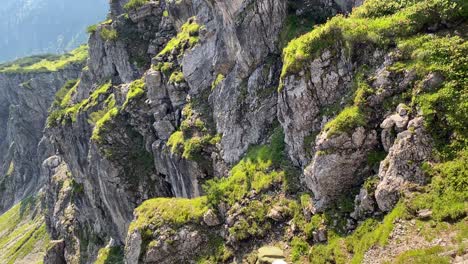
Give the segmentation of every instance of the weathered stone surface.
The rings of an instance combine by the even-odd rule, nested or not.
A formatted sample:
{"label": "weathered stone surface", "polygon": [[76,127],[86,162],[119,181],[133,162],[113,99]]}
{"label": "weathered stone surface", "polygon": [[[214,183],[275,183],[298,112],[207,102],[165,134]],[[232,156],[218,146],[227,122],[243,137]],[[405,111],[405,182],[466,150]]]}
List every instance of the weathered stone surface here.
{"label": "weathered stone surface", "polygon": [[[311,153],[306,150],[313,149],[314,142],[307,142],[306,139],[318,134],[327,118],[326,116],[321,115],[321,110],[335,104],[340,104],[344,95],[352,85],[352,64],[350,60],[346,55],[344,49],[332,50],[325,50],[322,55],[314,60],[301,72],[296,77],[295,75],[288,77],[284,80],[284,87],[278,98],[278,117],[285,133],[285,140],[290,158],[298,165],[305,167],[311,159]],[[308,79],[309,73],[313,73]]]}
{"label": "weathered stone surface", "polygon": [[378,206],[383,211],[387,211],[391,210],[398,200],[401,192],[403,192],[408,184],[412,183],[421,185],[428,182],[421,168],[422,162],[430,160],[433,146],[432,141],[424,129],[422,117],[416,117],[409,122],[406,130],[398,134],[394,144],[390,149],[387,158],[381,164],[379,172],[380,183],[378,185],[375,195]]}
{"label": "weathered stone surface", "polygon": [[334,137],[328,138],[326,133],[319,135],[316,145],[317,151],[311,163],[304,169],[305,181],[314,194],[315,202],[315,206],[317,210],[322,210],[328,206],[346,191],[361,184],[366,173],[367,157],[368,152],[374,148],[377,144],[377,135],[376,131],[366,131],[364,128],[360,127],[353,131],[351,135],[344,133]]}
{"label": "weathered stone surface", "polygon": [[215,212],[211,209],[204,214],[203,219],[204,223],[209,226],[216,226],[221,224],[221,222]]}
{"label": "weathered stone surface", "polygon": [[361,188],[359,193],[355,198],[355,208],[351,215],[352,218],[357,220],[362,219],[373,214],[376,210],[377,208],[375,199],[372,192],[370,194],[366,188]]}
{"label": "weathered stone surface", "polygon": [[125,260],[127,264],[137,264],[139,259],[142,243],[142,238],[140,233],[136,230],[134,230],[129,234],[126,240],[125,247]]}
{"label": "weathered stone surface", "polygon": [[0,73],[0,183],[2,187],[0,193],[0,213],[2,213],[21,200],[39,190],[45,182],[39,175],[41,164],[41,151],[38,147],[46,121],[48,109],[55,97],[55,93],[70,79],[76,79],[79,75],[82,65],[71,65],[64,69],[56,72],[26,73]]}
{"label": "weathered stone surface", "polygon": [[270,246],[266,246],[258,249],[257,260],[257,264],[269,264],[273,263],[277,260],[283,260],[284,258],[284,254],[283,250],[277,247]]}
{"label": "weathered stone surface", "polygon": [[44,258],[44,264],[66,264],[65,257],[64,259],[65,242],[62,240],[56,240],[48,242],[50,243],[50,244],[49,248]]}

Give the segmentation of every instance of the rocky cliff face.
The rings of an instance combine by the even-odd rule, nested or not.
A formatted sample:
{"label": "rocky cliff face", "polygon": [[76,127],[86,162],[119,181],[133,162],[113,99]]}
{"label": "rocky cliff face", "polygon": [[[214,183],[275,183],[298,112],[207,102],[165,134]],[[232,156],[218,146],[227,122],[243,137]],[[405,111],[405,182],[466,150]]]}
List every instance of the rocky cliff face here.
{"label": "rocky cliff face", "polygon": [[[453,104],[455,110],[438,108],[445,93],[463,94],[463,65],[450,74],[448,63],[437,54],[459,61],[466,47],[463,33],[466,20],[460,6],[441,0],[393,5],[371,0],[350,14],[351,9],[364,3],[357,1],[287,1],[265,0],[210,1],[200,0],[162,1],[126,1],[112,0],[110,19],[96,26],[89,38],[89,58],[77,82],[70,82],[52,99],[57,88],[73,76],[66,75],[71,69],[51,73],[51,79],[33,79],[28,85],[40,86],[40,82],[57,82],[58,87],[34,94],[39,102],[30,107],[43,115],[30,121],[31,111],[17,113],[12,106],[0,112],[10,116],[5,144],[12,145],[18,158],[11,164],[33,162],[28,176],[36,182],[17,176],[0,195],[17,198],[5,202],[5,208],[44,186],[44,204],[47,229],[54,242],[45,259],[45,263],[88,263],[109,261],[133,263],[215,263],[253,261],[256,248],[265,244],[284,244],[292,261],[305,261],[310,243],[314,252],[327,246],[319,244],[330,240],[330,247],[340,244],[350,245],[346,254],[338,248],[317,253],[317,258],[356,261],[382,236],[390,234],[385,228],[402,215],[400,199],[422,199],[412,191],[427,188],[426,195],[431,195],[430,177],[455,177],[441,165],[429,165],[457,160],[464,145],[463,123],[455,122],[463,113],[460,101]],[[453,187],[453,208],[445,209],[456,222],[466,216],[459,187]],[[28,97],[17,91],[5,97],[19,105],[31,105]],[[432,130],[428,124],[439,118],[451,123],[443,130]],[[5,82],[26,85],[22,76],[12,75]],[[378,227],[379,217],[390,210],[392,219]],[[366,234],[372,241],[364,245],[350,240]],[[17,132],[25,128],[39,128],[34,135]],[[423,207],[419,201],[406,210],[414,213]],[[8,174],[11,162],[5,158],[3,168]],[[25,143],[40,145],[25,151]],[[439,148],[442,139],[448,145],[449,149]],[[349,238],[340,242],[335,233]],[[450,51],[444,43],[458,48]],[[434,151],[447,156],[436,158]],[[46,121],[45,111],[52,104]],[[444,94],[436,94],[445,86]],[[0,114],[0,121],[9,117]]]}
{"label": "rocky cliff face", "polygon": [[2,166],[0,170],[0,184],[1,188],[0,197],[0,212],[4,212],[12,206],[28,196],[34,194],[43,187],[46,179],[40,177],[40,171],[42,160],[50,154],[49,146],[45,144],[40,144],[49,108],[58,90],[64,85],[67,80],[76,79],[79,75],[82,66],[78,64],[69,66],[61,70],[54,72],[30,73],[0,73],[0,121],[1,125],[0,148],[0,162]]}

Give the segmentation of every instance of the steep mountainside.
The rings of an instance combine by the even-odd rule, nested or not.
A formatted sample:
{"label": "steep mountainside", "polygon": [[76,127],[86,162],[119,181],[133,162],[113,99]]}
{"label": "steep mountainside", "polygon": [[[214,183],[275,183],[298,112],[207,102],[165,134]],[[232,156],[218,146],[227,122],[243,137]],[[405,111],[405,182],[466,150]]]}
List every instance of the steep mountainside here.
{"label": "steep mountainside", "polygon": [[61,53],[71,50],[86,42],[86,27],[91,24],[103,19],[108,10],[107,0],[84,0],[80,1],[68,0],[2,0],[0,7],[0,33],[2,37],[0,41],[0,62],[2,62],[29,55],[44,53]]}
{"label": "steep mountainside", "polygon": [[[467,159],[468,82],[467,6],[465,1],[439,0],[411,1],[388,0],[346,1],[316,0],[180,0],[176,1],[112,0],[109,19],[89,28],[88,59],[77,80],[66,71],[75,72],[82,49],[60,58],[66,66],[45,62],[31,65],[20,61],[0,69],[0,91],[35,91],[33,97],[9,96],[0,110],[0,120],[7,120],[6,139],[1,144],[14,149],[2,154],[2,173],[6,188],[0,191],[2,200],[3,212],[30,194],[40,197],[49,241],[44,263],[267,263],[282,259],[290,263],[446,263],[467,261],[468,176]],[[32,111],[16,113],[10,105],[29,105],[39,97],[41,117],[28,122]],[[43,92],[34,80],[45,74],[63,87],[53,96],[59,86]],[[0,220],[0,243],[3,238]]]}

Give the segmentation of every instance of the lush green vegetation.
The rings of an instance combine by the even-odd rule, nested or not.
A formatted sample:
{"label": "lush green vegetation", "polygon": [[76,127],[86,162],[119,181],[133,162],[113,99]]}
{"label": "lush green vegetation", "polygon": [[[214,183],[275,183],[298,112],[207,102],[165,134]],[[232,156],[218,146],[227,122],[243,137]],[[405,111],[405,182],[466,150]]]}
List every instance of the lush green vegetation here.
{"label": "lush green vegetation", "polygon": [[129,228],[130,231],[137,229],[143,230],[151,224],[157,228],[166,225],[175,226],[175,227],[190,223],[195,224],[199,224],[204,214],[208,209],[206,197],[201,197],[192,199],[178,198],[157,198],[148,200],[144,202],[135,210],[136,220],[132,222]]}
{"label": "lush green vegetation", "polygon": [[118,34],[116,30],[112,28],[103,27],[99,32],[102,39],[106,41],[114,41],[118,38]]}
{"label": "lush green vegetation", "polygon": [[43,216],[40,212],[40,203],[39,198],[33,198],[31,197],[24,200],[0,216],[0,260],[2,263],[11,264],[16,263],[22,260],[26,257],[31,258],[29,261],[35,261],[40,262],[46,250],[47,244],[48,246],[49,237],[46,231],[45,224]]}
{"label": "lush green vegetation", "polygon": [[172,83],[180,83],[185,81],[185,79],[183,73],[180,71],[174,71],[170,76],[169,81]]}
{"label": "lush green vegetation", "polygon": [[[427,163],[423,166],[427,174],[433,178],[431,184],[400,202],[383,220],[371,218],[362,223],[351,235],[345,235],[329,225],[334,222],[328,212],[322,215],[316,215],[307,222],[301,212],[304,205],[292,200],[289,206],[294,217],[294,221],[307,237],[323,223],[329,227],[328,244],[313,245],[310,254],[310,262],[315,263],[360,263],[366,251],[375,246],[383,246],[387,243],[396,219],[412,217],[421,209],[430,209],[432,213],[432,223],[437,226],[447,220],[451,223],[464,222],[468,213],[468,173],[467,128],[468,112],[467,97],[468,47],[465,39],[446,32],[434,34],[419,34],[424,28],[441,20],[456,21],[466,14],[466,4],[460,5],[460,1],[433,0],[427,1],[396,1],[368,0],[348,17],[339,16],[290,43],[284,50],[284,64],[282,78],[301,70],[305,62],[309,61],[325,49],[333,49],[342,44],[350,55],[356,45],[366,45],[372,48],[398,48],[402,55],[400,61],[389,67],[389,71],[416,70],[417,80],[412,91],[408,92],[410,96],[398,97],[398,103],[404,102],[409,103],[408,111],[422,110],[427,129],[436,141],[435,157],[438,163]],[[362,74],[356,74],[356,88],[353,99],[338,115],[325,126],[329,136],[349,131],[358,126],[366,126],[368,115],[367,97],[375,92],[367,83]],[[446,263],[447,259],[437,255],[441,249],[428,248],[406,252],[398,256],[395,263]],[[423,81],[430,72],[443,75],[444,82],[438,87],[427,88]],[[377,151],[368,154],[368,162],[372,167],[383,159],[384,153]],[[364,183],[370,194],[374,192],[378,178],[372,177]],[[463,237],[463,230],[456,224],[455,230]]]}
{"label": "lush green vegetation", "polygon": [[432,175],[432,183],[427,187],[427,191],[414,197],[411,201],[410,205],[410,209],[414,211],[422,209],[431,209],[433,213],[433,219],[437,221],[457,221],[468,215],[468,150],[464,150],[456,159],[435,165],[432,167],[426,166],[428,174]]}
{"label": "lush green vegetation", "polygon": [[347,107],[340,112],[335,118],[326,124],[325,128],[328,132],[327,136],[330,137],[341,133],[350,131],[354,128],[366,125],[366,119],[362,111],[359,107],[355,106],[350,106],[352,107]]}
{"label": "lush green vegetation", "polygon": [[438,254],[443,252],[443,248],[439,246],[434,247],[425,249],[418,249],[407,251],[398,256],[392,263],[399,264],[404,264],[408,263],[417,264],[447,264],[451,263],[449,256],[439,256]]}
{"label": "lush green vegetation", "polygon": [[273,135],[270,144],[261,146],[252,147],[241,161],[235,166],[231,170],[229,177],[225,178],[211,180],[207,182],[205,190],[209,201],[212,205],[216,205],[223,201],[231,205],[240,200],[253,189],[259,192],[266,190],[276,183],[281,183],[284,176],[284,171],[279,170],[279,166],[282,162],[284,145],[282,130],[277,129]]}
{"label": "lush green vegetation", "polygon": [[141,98],[145,93],[146,89],[144,81],[141,79],[139,79],[134,81],[130,84],[129,89],[127,93],[126,99],[123,105],[123,108],[126,108],[128,104],[134,100]]}
{"label": "lush green vegetation", "polygon": [[[63,124],[68,121],[75,122],[78,115],[81,111],[86,111],[98,105],[103,99],[107,95],[111,92],[112,84],[108,82],[100,86],[87,98],[78,103],[74,104],[71,103],[71,99],[79,83],[78,81],[72,86],[74,80],[66,83],[64,87],[56,94],[56,98],[52,107],[52,111],[49,115],[47,122],[48,126],[51,127]],[[104,109],[109,109],[115,107],[115,100],[112,94],[105,99]],[[103,114],[98,112],[91,116],[91,122],[95,124],[98,116],[102,116]]]}
{"label": "lush green vegetation", "polygon": [[107,247],[100,249],[96,260],[93,264],[123,264],[124,262],[124,253],[122,248],[118,246],[114,247]]}
{"label": "lush green vegetation", "polygon": [[107,124],[113,120],[119,113],[119,109],[115,107],[114,107],[104,114],[104,116],[97,121],[95,127],[94,127],[91,139],[97,142],[101,142],[102,136],[104,134],[107,132],[111,132],[106,128],[106,124]]}
{"label": "lush green vegetation", "polygon": [[333,18],[325,24],[317,27],[312,31],[290,42],[283,52],[283,58],[284,64],[281,76],[282,80],[288,75],[293,74],[301,70],[306,62],[311,60],[319,53],[326,48],[331,49],[340,43],[347,48],[348,52],[353,52],[353,47],[357,44],[376,45],[384,48],[389,47],[395,39],[413,35],[423,30],[426,25],[433,24],[444,19],[451,21],[459,19],[464,11],[461,6],[452,1],[448,0],[406,1],[391,1],[399,4],[390,4],[383,0],[367,1],[353,13],[350,17],[338,16]]}
{"label": "lush green vegetation", "polygon": [[99,25],[95,24],[93,25],[91,25],[87,27],[86,31],[88,34],[92,34],[96,32],[97,30],[97,26]]}
{"label": "lush green vegetation", "polygon": [[167,145],[172,153],[182,154],[182,157],[191,160],[201,160],[201,153],[204,147],[217,144],[221,139],[220,135],[213,135],[209,134],[205,123],[193,111],[191,102],[183,108],[183,115],[184,119],[180,126],[180,130],[174,132],[168,140]]}
{"label": "lush green vegetation", "polygon": [[137,9],[145,4],[149,2],[149,0],[130,0],[126,5],[125,3],[124,9],[127,11],[129,11],[133,9]]}
{"label": "lush green vegetation", "polygon": [[22,59],[13,62],[2,64],[0,66],[0,73],[27,73],[48,72],[57,71],[65,68],[73,64],[84,63],[88,56],[88,47],[85,45],[83,45],[78,48],[66,54],[60,56],[52,55],[35,56]]}
{"label": "lush green vegetation", "polygon": [[301,260],[303,257],[308,255],[309,249],[310,247],[308,243],[303,239],[299,237],[294,237],[291,242],[292,251],[291,253],[291,257],[294,262],[296,262],[301,261]]}
{"label": "lush green vegetation", "polygon": [[164,48],[157,56],[163,56],[175,49],[182,55],[185,50],[194,46],[198,43],[199,39],[199,34],[200,26],[193,17],[182,26],[180,31],[177,36],[170,40]]}

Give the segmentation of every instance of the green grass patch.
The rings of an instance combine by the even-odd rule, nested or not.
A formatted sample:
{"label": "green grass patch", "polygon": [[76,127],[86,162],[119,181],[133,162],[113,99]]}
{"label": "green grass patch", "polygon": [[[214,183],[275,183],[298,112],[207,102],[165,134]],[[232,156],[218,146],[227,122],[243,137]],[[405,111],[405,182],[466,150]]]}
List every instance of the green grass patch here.
{"label": "green grass patch", "polygon": [[172,83],[181,83],[185,81],[185,79],[183,73],[180,71],[174,71],[170,76],[169,81]]}
{"label": "green grass patch", "polygon": [[144,81],[141,79],[139,79],[134,81],[130,84],[129,89],[127,93],[126,99],[123,105],[123,108],[126,108],[128,104],[132,101],[140,98],[144,95],[146,91],[146,87]]}
{"label": "green grass patch", "polygon": [[124,252],[122,248],[122,247],[117,246],[115,247],[106,247],[99,250],[97,258],[94,264],[123,264],[124,262]]}
{"label": "green grass patch", "polygon": [[[79,113],[83,111],[87,111],[91,108],[95,107],[112,91],[112,85],[110,81],[100,86],[87,98],[75,104],[71,104],[71,99],[76,90],[79,83],[77,82],[70,88],[72,82],[68,83],[57,93],[55,102],[53,103],[52,110],[49,114],[47,121],[47,126],[52,127],[57,126],[68,121],[75,122]],[[102,109],[109,109],[115,106],[115,100],[113,96],[109,96],[105,99],[104,108]],[[97,122],[96,113],[91,118],[91,122]],[[98,113],[97,116],[102,116],[102,113]],[[105,110],[101,110],[101,112],[105,112]],[[66,94],[61,98],[64,93]],[[65,93],[68,88],[69,90]]]}
{"label": "green grass patch", "polygon": [[406,218],[408,214],[405,206],[403,203],[399,203],[390,213],[386,215],[382,221],[379,221],[375,219],[368,219],[358,226],[358,227],[351,235],[345,236],[340,236],[333,232],[329,232],[328,243],[326,244],[313,245],[310,252],[310,259],[311,263],[357,263],[362,263],[365,253],[372,247],[377,245],[382,246],[386,245],[393,229],[394,225],[396,219]]}
{"label": "green grass patch", "polygon": [[52,72],[64,69],[72,64],[77,64],[84,63],[88,56],[88,49],[87,45],[83,45],[78,48],[70,52],[60,56],[52,56],[48,55],[42,56],[35,56],[18,60],[13,62],[0,65],[0,73],[29,73],[48,72]]}
{"label": "green grass patch", "polygon": [[415,211],[423,209],[431,209],[433,213],[432,218],[437,221],[456,221],[465,217],[468,213],[468,150],[459,153],[459,157],[453,160],[438,164],[428,170],[428,174],[432,176],[432,182],[427,188],[427,192],[416,196],[410,201],[409,206],[411,210]]}
{"label": "green grass patch", "polygon": [[312,60],[321,52],[326,48],[331,49],[340,43],[346,47],[348,52],[352,52],[356,44],[375,45],[385,48],[393,44],[393,40],[413,35],[424,30],[427,25],[431,24],[435,24],[439,21],[447,20],[451,21],[460,19],[463,12],[463,6],[453,1],[445,0],[410,1],[387,8],[377,8],[377,6],[387,5],[381,0],[375,1],[367,1],[360,7],[355,10],[356,15],[352,15],[348,17],[338,15],[330,20],[325,24],[318,27],[306,34],[289,42],[288,46],[283,51],[283,59],[284,63],[281,78],[282,79],[289,75],[294,74],[302,70],[304,63]]}
{"label": "green grass patch", "polygon": [[157,228],[166,225],[177,227],[190,223],[195,224],[199,224],[204,214],[208,210],[208,206],[206,197],[199,197],[194,199],[176,198],[157,198],[148,200],[144,202],[138,207],[135,210],[136,219],[130,224],[129,231],[137,229],[142,230],[146,228],[151,224]]}
{"label": "green grass patch", "polygon": [[205,190],[208,196],[208,200],[212,205],[216,206],[222,201],[226,202],[231,205],[238,201],[249,192],[254,189],[258,192],[268,189],[275,183],[281,183],[285,173],[279,167],[283,158],[284,143],[283,139],[285,135],[278,128],[272,136],[271,143],[267,145],[251,147],[244,158],[235,166],[232,169],[229,177],[220,179],[211,180],[206,183]]}
{"label": "green grass patch", "polygon": [[199,31],[201,27],[194,18],[192,18],[182,26],[180,31],[177,36],[170,40],[164,48],[157,56],[163,56],[175,49],[179,51],[179,54],[183,54],[186,49],[189,49],[197,44],[199,40]]}
{"label": "green grass patch", "polygon": [[109,29],[105,27],[103,27],[100,32],[99,32],[102,39],[106,41],[114,41],[118,38],[118,34],[116,30],[112,28]]}
{"label": "green grass patch", "polygon": [[29,197],[16,205],[0,216],[0,262],[8,264],[14,264],[26,257],[31,257],[30,261],[35,261],[40,262],[44,256],[49,239],[46,229],[44,218],[40,210],[40,202],[38,197]]}
{"label": "green grass patch", "polygon": [[102,136],[107,133],[110,132],[106,125],[116,118],[115,117],[119,114],[119,110],[116,106],[104,114],[103,117],[99,119],[96,123],[95,127],[94,127],[91,139],[97,142],[102,142]]}
{"label": "green grass patch", "polygon": [[331,137],[335,135],[340,135],[338,134],[349,132],[353,129],[359,126],[364,126],[367,124],[366,117],[363,111],[357,106],[351,106],[343,109],[336,117],[326,124],[324,129],[327,131],[327,137]]}
{"label": "green grass patch", "polygon": [[447,256],[441,256],[437,255],[442,252],[443,252],[443,248],[439,246],[429,248],[425,249],[420,249],[410,250],[405,252],[401,254],[393,261],[390,263],[399,264],[404,264],[408,263],[417,264],[447,264],[451,263],[451,259]]}
{"label": "green grass patch", "polygon": [[129,2],[124,5],[124,9],[127,11],[133,10],[137,9],[141,7],[150,1],[148,0],[130,0]]}
{"label": "green grass patch", "polygon": [[209,146],[214,146],[221,140],[221,136],[219,134],[213,135],[209,133],[205,123],[194,112],[192,108],[192,104],[188,103],[184,108],[182,112],[184,118],[180,126],[180,130],[174,132],[168,140],[167,145],[172,153],[181,154],[183,158],[191,160],[200,161],[203,159],[202,154],[203,149]]}
{"label": "green grass patch", "polygon": [[216,78],[212,83],[211,88],[211,90],[214,90],[220,83],[224,81],[225,77],[223,74],[218,74]]}
{"label": "green grass patch", "polygon": [[309,249],[310,247],[308,243],[303,239],[299,237],[294,237],[291,242],[291,258],[293,262],[298,263],[304,257],[308,255]]}

